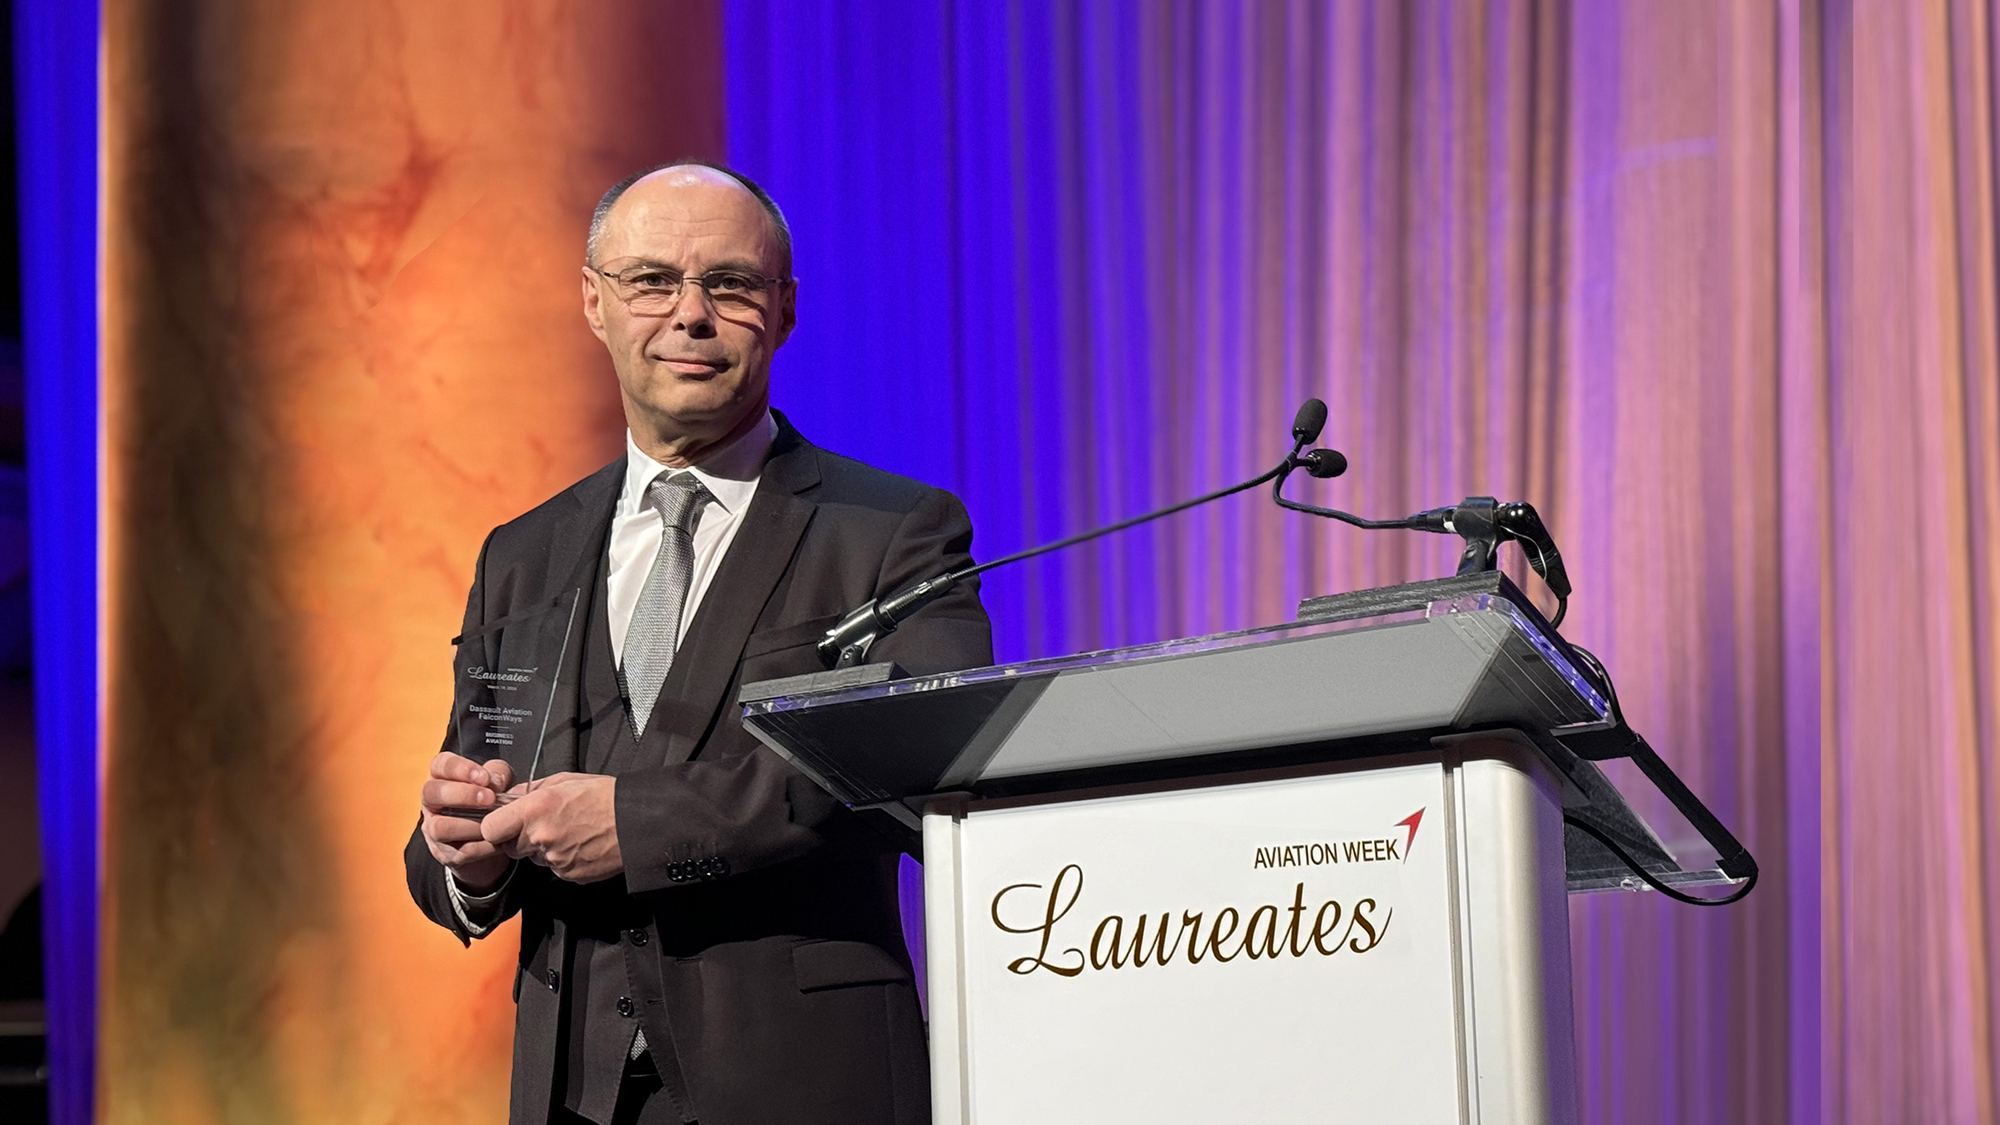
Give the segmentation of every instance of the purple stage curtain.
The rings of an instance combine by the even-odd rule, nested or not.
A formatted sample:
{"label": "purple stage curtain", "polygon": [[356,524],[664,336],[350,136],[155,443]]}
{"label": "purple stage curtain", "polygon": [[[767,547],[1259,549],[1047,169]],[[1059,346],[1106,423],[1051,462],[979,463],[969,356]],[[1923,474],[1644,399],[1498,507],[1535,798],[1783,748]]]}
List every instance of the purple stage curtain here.
{"label": "purple stage curtain", "polygon": [[1991,4],[1962,1],[1907,3],[1855,4],[1850,25],[1836,29],[1854,85],[1850,104],[1829,115],[1828,156],[1840,145],[1850,181],[1828,180],[1828,199],[1845,239],[1829,242],[1831,341],[1828,422],[1833,506],[1825,598],[1824,895],[1827,1062],[1831,1090],[1852,1121],[1993,1121],[2000,954],[2000,767],[2000,343],[1995,213],[1996,32]]}
{"label": "purple stage curtain", "polygon": [[21,265],[28,436],[34,639],[33,681],[41,864],[49,1122],[57,1125],[90,1123],[96,1066],[99,941],[99,754],[100,734],[99,429],[100,425],[98,277],[78,264],[96,262],[101,245],[96,224],[99,6],[82,0],[20,0],[12,5]]}
{"label": "purple stage curtain", "polygon": [[[1580,1068],[1588,1119],[1622,1123],[1972,1120],[1989,1113],[1990,851],[1980,823],[1993,798],[1995,519],[1990,33],[1984,6],[1880,3],[1863,16],[1910,29],[1873,46],[1902,99],[1853,120],[1852,5],[1812,0],[952,3],[946,2],[730,4],[726,24],[729,152],[788,209],[797,231],[801,327],[779,360],[777,399],[814,440],[960,491],[992,556],[1252,475],[1281,454],[1292,409],[1310,393],[1332,404],[1327,440],[1354,459],[1347,478],[1305,491],[1362,514],[1393,515],[1486,493],[1537,503],[1567,555],[1578,590],[1565,632],[1605,657],[1637,726],[1759,855],[1765,882],[1741,907],[1707,912],[1639,894],[1579,898],[1572,909]],[[1300,596],[1449,574],[1451,542],[1315,523],[1248,496],[990,579],[986,590],[1005,660],[1284,620]],[[1906,195],[1875,269],[1849,235],[1864,133]],[[1886,334],[1874,354],[1848,342],[1865,316]],[[1891,259],[1923,257],[1924,285],[1899,283]]]}

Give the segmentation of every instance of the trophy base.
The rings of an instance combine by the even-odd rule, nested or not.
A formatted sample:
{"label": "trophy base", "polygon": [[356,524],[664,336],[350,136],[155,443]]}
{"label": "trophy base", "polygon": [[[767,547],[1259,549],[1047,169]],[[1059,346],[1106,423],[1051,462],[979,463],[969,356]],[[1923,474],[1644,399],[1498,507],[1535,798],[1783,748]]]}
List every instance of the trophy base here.
{"label": "trophy base", "polygon": [[488,814],[516,800],[518,795],[509,793],[498,793],[494,805],[487,807],[446,807],[436,810],[435,815],[439,815],[475,821],[483,820]]}

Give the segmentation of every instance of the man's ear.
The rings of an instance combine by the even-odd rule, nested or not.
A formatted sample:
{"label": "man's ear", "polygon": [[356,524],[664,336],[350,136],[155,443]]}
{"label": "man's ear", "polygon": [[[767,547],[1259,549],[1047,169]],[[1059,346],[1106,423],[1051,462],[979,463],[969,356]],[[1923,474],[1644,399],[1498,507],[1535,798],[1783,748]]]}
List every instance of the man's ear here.
{"label": "man's ear", "polygon": [[780,299],[778,303],[779,323],[777,335],[777,344],[782,345],[789,337],[796,325],[796,300],[798,279],[794,278],[788,281],[782,289]]}
{"label": "man's ear", "polygon": [[586,266],[581,270],[583,310],[586,321],[594,335],[602,342],[609,346],[603,319],[602,300],[602,292],[597,283],[597,277],[590,267]]}

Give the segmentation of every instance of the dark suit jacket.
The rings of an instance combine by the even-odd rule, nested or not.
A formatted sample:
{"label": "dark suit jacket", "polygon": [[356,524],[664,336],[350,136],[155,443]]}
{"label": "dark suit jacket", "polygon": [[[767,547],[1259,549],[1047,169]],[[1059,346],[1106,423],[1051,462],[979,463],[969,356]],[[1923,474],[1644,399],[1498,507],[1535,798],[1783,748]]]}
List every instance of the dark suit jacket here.
{"label": "dark suit jacket", "polygon": [[[735,700],[741,683],[820,670],[813,642],[854,605],[970,562],[971,525],[952,495],[811,446],[780,416],[778,436],[747,515],[687,631],[646,730],[635,742],[627,727],[610,760],[582,763],[628,722],[621,702],[592,704],[590,645],[568,644],[539,772],[543,775],[591,764],[617,776],[615,810],[625,873],[581,887],[524,862],[505,889],[499,917],[523,914],[512,1109],[514,1125],[541,1125],[575,1067],[579,1046],[567,1039],[563,977],[609,943],[621,945],[633,1012],[683,1118],[709,1124],[928,1122],[928,1069],[921,1023],[897,915],[896,877],[901,844],[847,810],[743,730]],[[542,652],[503,653],[508,667],[555,659],[545,640],[563,630],[506,628],[548,611],[568,591],[582,590],[579,615],[598,614],[606,538],[625,468],[622,458],[490,535],[481,554],[465,613],[465,632],[541,638]],[[923,674],[991,663],[989,623],[969,584],[924,610],[878,644],[871,656]],[[411,894],[430,918],[464,937],[439,866],[414,832],[405,856]],[[587,1023],[618,1019],[593,1005]],[[458,749],[456,715],[445,748]]]}

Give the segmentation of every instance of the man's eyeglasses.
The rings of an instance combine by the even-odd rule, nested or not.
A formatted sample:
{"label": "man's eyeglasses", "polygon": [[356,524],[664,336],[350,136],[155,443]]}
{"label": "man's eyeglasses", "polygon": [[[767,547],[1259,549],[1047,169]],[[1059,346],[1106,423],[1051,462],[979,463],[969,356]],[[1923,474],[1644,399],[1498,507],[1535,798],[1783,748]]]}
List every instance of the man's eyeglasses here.
{"label": "man's eyeglasses", "polygon": [[614,272],[587,265],[592,271],[610,282],[621,301],[634,315],[664,315],[676,309],[686,284],[698,285],[718,307],[761,308],[765,294],[774,286],[784,284],[785,280],[732,269],[716,269],[697,276],[685,276],[677,271],[655,264],[642,264]]}

